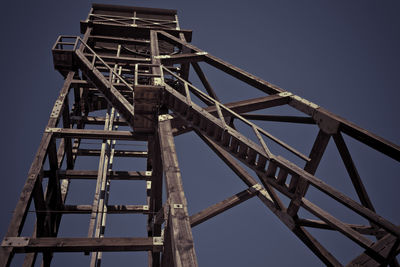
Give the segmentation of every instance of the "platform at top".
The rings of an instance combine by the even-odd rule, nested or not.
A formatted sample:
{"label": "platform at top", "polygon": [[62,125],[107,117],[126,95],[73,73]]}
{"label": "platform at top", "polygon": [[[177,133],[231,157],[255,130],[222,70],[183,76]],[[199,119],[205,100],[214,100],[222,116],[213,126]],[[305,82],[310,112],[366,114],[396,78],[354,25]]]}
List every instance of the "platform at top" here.
{"label": "platform at top", "polygon": [[176,10],[170,9],[165,9],[114,5],[102,4],[93,4],[88,17],[85,21],[81,21],[81,33],[84,34],[88,26],[92,27],[92,34],[100,34],[110,36],[129,36],[133,34],[143,33],[143,35],[148,34],[149,30],[163,30],[177,37],[178,37],[179,33],[184,33],[186,41],[191,42],[192,32],[191,30],[180,29]]}

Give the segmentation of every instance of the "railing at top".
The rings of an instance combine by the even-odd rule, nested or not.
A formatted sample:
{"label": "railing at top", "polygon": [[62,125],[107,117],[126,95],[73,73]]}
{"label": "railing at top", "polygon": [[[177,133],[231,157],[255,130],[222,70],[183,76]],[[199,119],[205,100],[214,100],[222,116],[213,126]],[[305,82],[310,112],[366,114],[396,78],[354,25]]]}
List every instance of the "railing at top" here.
{"label": "railing at top", "polygon": [[[111,88],[113,81],[118,80],[124,84],[130,91],[134,91],[131,85],[124,80],[116,70],[116,69],[107,64],[98,54],[78,36],[59,36],[54,46],[53,47],[53,51],[69,51],[79,53],[88,59],[88,61],[91,56],[91,65],[90,65],[92,69],[96,67],[95,64],[100,62],[109,72],[109,83]],[[84,55],[80,50],[88,52],[88,55]],[[71,40],[75,40],[72,42],[65,42],[64,39]],[[73,47],[69,50],[68,47]]]}
{"label": "railing at top", "polygon": [[[266,154],[268,158],[274,157],[266,144],[262,136],[262,135],[268,138],[292,153],[303,160],[310,161],[310,158],[300,152],[294,148],[284,142],[253,123],[249,121],[234,111],[225,106],[216,100],[200,90],[177,75],[164,66],[162,66],[162,70],[168,74],[171,75],[182,83],[183,83],[185,91],[186,97],[186,101],[189,106],[193,104],[190,96],[190,92],[201,99],[206,102],[210,105],[214,105],[216,109],[218,117],[221,122],[224,129],[227,130],[229,126],[228,127],[224,119],[223,112],[229,116],[229,117],[233,117],[241,121],[250,127],[253,131]],[[165,76],[165,74],[162,75]]]}
{"label": "railing at top", "polygon": [[131,17],[127,16],[121,16],[106,14],[90,14],[89,17],[90,21],[94,22],[125,26],[140,27],[140,26],[145,27],[155,27],[169,29],[178,29],[179,27],[177,20],[174,17],[174,20],[170,20],[155,18],[142,18],[135,11]]}

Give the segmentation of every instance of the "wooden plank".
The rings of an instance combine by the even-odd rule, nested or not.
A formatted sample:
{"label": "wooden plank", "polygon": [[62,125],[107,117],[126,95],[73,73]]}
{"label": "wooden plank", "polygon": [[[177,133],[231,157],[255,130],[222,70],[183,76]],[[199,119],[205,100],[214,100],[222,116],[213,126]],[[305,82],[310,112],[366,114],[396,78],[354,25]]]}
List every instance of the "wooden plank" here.
{"label": "wooden plank", "polygon": [[[115,150],[114,155],[114,157],[130,157],[141,158],[145,158],[148,156],[148,152],[146,151],[141,151],[123,150]],[[75,154],[79,156],[100,156],[101,152],[100,150],[96,149],[77,149],[79,150],[75,151]]]}
{"label": "wooden plank", "polygon": [[255,196],[258,191],[256,187],[251,187],[238,193],[226,199],[207,208],[191,216],[190,217],[190,223],[192,228],[205,221],[216,216],[221,213]]}
{"label": "wooden plank", "polygon": [[349,238],[362,247],[366,249],[370,249],[374,242],[366,238],[362,235],[357,232],[347,225],[334,217],[311,202],[304,198],[301,198],[301,205],[307,210],[314,215],[318,217],[325,222],[334,228],[342,233]]}
{"label": "wooden plank", "polygon": [[[225,107],[230,109],[238,113],[243,113],[278,106],[287,104],[289,100],[288,96],[274,95],[269,95],[271,96],[266,96],[249,99],[245,100],[237,101],[225,104],[224,105]],[[217,110],[215,106],[211,106],[204,109],[212,114],[216,114]],[[222,111],[225,116],[228,115],[226,111],[222,110]]]}
{"label": "wooden plank", "polygon": [[[77,123],[80,122],[84,122],[85,124],[92,125],[104,125],[105,121],[105,117],[99,117],[89,116],[85,117],[79,116],[71,116],[71,122]],[[113,124],[119,126],[128,126],[128,123],[122,118],[117,119],[119,120],[114,120]]]}
{"label": "wooden plank", "polygon": [[[148,171],[111,171],[108,177],[112,180],[149,180],[151,179],[152,173]],[[74,179],[96,179],[97,177],[97,170],[68,170],[64,171],[60,171],[59,174],[61,178]]]}
{"label": "wooden plank", "polygon": [[[50,169],[50,173],[47,185],[45,201],[46,201],[46,208],[49,210],[59,210],[63,204],[62,197],[60,180],[58,174],[59,167],[57,149],[56,144],[54,136],[50,141],[47,152],[48,161]],[[55,236],[58,232],[59,222],[61,218],[59,213],[46,212],[47,234],[46,236]],[[52,254],[47,252],[43,253],[42,262],[44,267],[50,266],[52,258]]]}
{"label": "wooden plank", "polygon": [[[66,154],[67,164],[67,168],[69,169],[73,169],[73,164],[74,164],[72,152],[72,143],[71,138],[65,138],[65,147],[64,149]],[[62,108],[63,127],[66,128],[71,128],[71,126],[69,106],[68,98],[65,98],[63,107]]]}
{"label": "wooden plank", "polygon": [[165,182],[168,201],[170,208],[170,221],[169,225],[170,229],[170,234],[172,249],[174,251],[173,258],[175,266],[198,266],[196,256],[194,249],[193,238],[188,214],[187,207],[187,202],[184,194],[181,176],[178,164],[175,147],[172,134],[170,121],[166,115],[160,115],[159,120],[158,131],[160,142],[162,160],[164,172]]}
{"label": "wooden plank", "polygon": [[189,63],[203,61],[205,59],[203,54],[189,53],[185,52],[187,53],[183,53],[174,55],[167,55],[159,56],[159,58],[164,65],[168,65],[179,64]]}
{"label": "wooden plank", "polygon": [[133,132],[127,131],[110,131],[102,130],[80,129],[72,129],[54,128],[48,127],[45,132],[53,133],[55,137],[60,138],[69,137],[73,138],[88,139],[99,139],[101,140],[105,138],[108,139],[122,140],[141,141],[147,141],[149,135],[145,134],[141,134]]}
{"label": "wooden plank", "polygon": [[251,120],[271,121],[280,122],[298,123],[307,124],[315,124],[315,121],[310,117],[289,116],[274,115],[254,114],[240,114],[245,118]]}
{"label": "wooden plank", "polygon": [[140,44],[144,45],[149,44],[149,41],[147,40],[131,38],[121,37],[104,36],[96,35],[93,35],[89,36],[89,43],[93,41],[98,42],[106,42],[124,44]]}
{"label": "wooden plank", "polygon": [[[314,228],[330,230],[337,230],[325,222],[324,221],[308,219],[297,219],[296,222],[298,225],[306,227],[310,227]],[[353,224],[347,224],[349,227],[363,235],[376,235],[386,233],[383,231],[370,226]]]}
{"label": "wooden plank", "polygon": [[16,253],[41,252],[79,252],[106,251],[110,252],[115,251],[160,251],[162,248],[162,243],[158,240],[151,238],[108,237],[106,238],[46,238],[14,237],[8,237],[3,240],[2,247],[13,247]]}
{"label": "wooden plank", "polygon": [[[152,174],[150,183],[150,187],[147,200],[148,200],[147,205],[148,204],[150,212],[147,219],[147,224],[148,236],[161,236],[162,232],[162,228],[161,226],[164,221],[163,220],[159,221],[157,219],[157,214],[161,213],[164,214],[164,209],[162,205],[163,199],[163,171],[159,138],[157,133],[149,138],[149,142],[148,144],[149,154],[147,164],[147,168]],[[149,253],[149,259],[148,266],[160,266],[160,254],[156,252]]]}
{"label": "wooden plank", "polygon": [[[107,205],[106,208],[108,214],[121,214],[142,213],[149,213],[149,209],[148,205]],[[64,205],[63,209],[59,211],[54,211],[58,213],[73,214],[90,214],[92,210],[92,205]]]}

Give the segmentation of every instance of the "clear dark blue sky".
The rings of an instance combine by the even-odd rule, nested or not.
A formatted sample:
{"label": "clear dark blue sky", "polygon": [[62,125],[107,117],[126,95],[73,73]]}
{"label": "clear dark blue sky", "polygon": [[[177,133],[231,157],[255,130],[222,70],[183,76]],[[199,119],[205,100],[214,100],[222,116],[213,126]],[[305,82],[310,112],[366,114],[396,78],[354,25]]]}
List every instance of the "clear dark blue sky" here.
{"label": "clear dark blue sky", "polygon": [[[182,28],[193,30],[193,44],[200,48],[266,80],[305,98],[395,143],[400,144],[399,108],[400,70],[400,2],[392,0],[382,1],[357,0],[349,1],[310,0],[306,1],[172,1],[96,1],[104,3],[177,9]],[[91,1],[40,1],[7,1],[2,4],[1,29],[1,91],[2,137],[0,203],[1,207],[0,236],[4,236],[54,102],[62,85],[62,76],[53,70],[51,48],[59,34],[79,35],[79,21],[87,18]],[[195,246],[200,266],[321,266],[321,262],[255,198],[193,229]],[[189,206],[189,213],[193,213],[244,189],[244,184],[192,133],[176,138],[179,159]],[[357,166],[379,214],[400,225],[398,163],[346,137]],[[331,142],[316,175],[352,197],[356,198],[334,146]],[[279,126],[271,122],[264,127],[307,154],[318,131],[310,126]],[[257,91],[206,68],[213,86],[223,101],[232,101],[263,95]],[[361,252],[360,248],[339,235],[320,231],[314,231],[324,245],[345,263]],[[323,197],[311,191],[309,198],[347,222],[365,222],[338,209]],[[144,255],[126,253],[104,256],[104,266],[132,266],[132,259],[144,260]],[[87,234],[87,222],[71,215],[63,226],[63,236]],[[129,221],[129,225],[122,226],[122,222],[110,215],[110,227],[119,228],[121,233],[145,235],[144,226]],[[89,262],[89,258],[77,253],[74,257],[56,256],[55,266],[88,266],[74,263],[78,260]],[[84,204],[89,204],[93,192],[82,190],[77,184],[72,188],[87,200]],[[124,186],[115,185],[112,190],[123,190]]]}

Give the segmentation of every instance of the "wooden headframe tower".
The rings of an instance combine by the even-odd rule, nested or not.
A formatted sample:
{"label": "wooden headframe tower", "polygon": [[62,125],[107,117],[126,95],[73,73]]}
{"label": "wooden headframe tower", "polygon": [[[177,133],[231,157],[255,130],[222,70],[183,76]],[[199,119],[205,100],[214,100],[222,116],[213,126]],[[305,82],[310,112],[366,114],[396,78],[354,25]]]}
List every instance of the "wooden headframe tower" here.
{"label": "wooden headframe tower", "polygon": [[[400,227],[377,214],[361,180],[344,139],[344,134],[396,161],[400,161],[400,147],[367,131],[311,102],[258,78],[190,44],[192,31],[180,29],[175,10],[93,4],[87,20],[81,22],[81,36],[59,36],[53,48],[54,67],[63,75],[65,80],[54,106],[5,237],[1,245],[0,266],[10,266],[14,253],[25,253],[24,266],[34,266],[39,252],[44,266],[50,266],[53,254],[60,252],[81,252],[88,255],[90,266],[100,266],[103,252],[118,251],[144,251],[148,253],[148,266],[197,266],[197,262],[191,228],[253,197],[257,197],[275,215],[327,266],[357,265],[380,266],[398,266],[396,257],[400,249]],[[246,186],[245,190],[234,195],[193,215],[189,216],[174,144],[174,136],[193,131],[233,170]],[[229,103],[221,103],[198,62],[203,62],[263,92],[265,96]],[[330,139],[337,147],[340,156],[337,160],[343,162],[359,199],[353,200],[314,175]],[[319,132],[309,153],[305,155],[254,123],[260,120],[287,123],[302,123],[318,128]],[[147,217],[147,236],[135,237],[105,237],[106,215],[111,214],[140,213]],[[306,228],[317,228],[343,235],[365,250],[348,263],[339,262]],[[108,205],[108,194],[113,180],[146,181],[147,201],[144,205]],[[306,198],[310,187],[332,199],[356,215],[366,219],[367,225],[349,224],[335,217]],[[92,179],[97,181],[92,205],[65,205],[70,181],[76,179]],[[68,213],[90,214],[87,236],[71,238],[57,237],[61,219]],[[147,170],[113,170],[112,165],[119,157],[147,158]],[[252,112],[278,106],[286,106],[302,112],[305,116],[266,115]],[[84,156],[97,156],[99,161],[97,170],[83,170],[74,168],[77,162]],[[36,222],[31,236],[20,236],[30,207],[35,210]],[[302,164],[295,164],[274,152],[272,142],[301,160]],[[145,144],[147,150],[119,149],[116,145],[120,141]],[[189,82],[189,68],[194,70],[202,85],[199,89]],[[319,220],[300,217],[299,209],[305,209]],[[237,129],[234,124],[239,122],[248,127],[246,131]],[[98,143],[91,147],[83,146],[88,139]],[[286,205],[281,199],[282,195],[291,200]]]}

